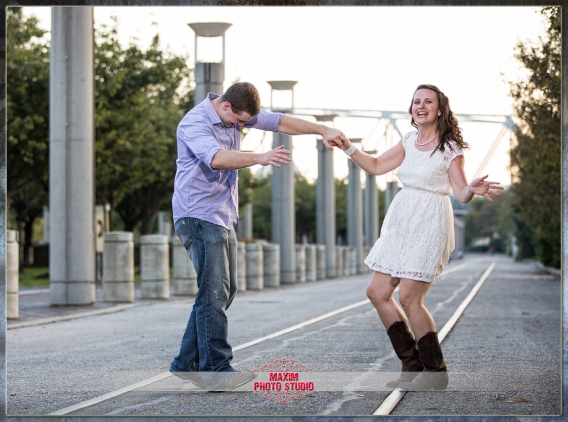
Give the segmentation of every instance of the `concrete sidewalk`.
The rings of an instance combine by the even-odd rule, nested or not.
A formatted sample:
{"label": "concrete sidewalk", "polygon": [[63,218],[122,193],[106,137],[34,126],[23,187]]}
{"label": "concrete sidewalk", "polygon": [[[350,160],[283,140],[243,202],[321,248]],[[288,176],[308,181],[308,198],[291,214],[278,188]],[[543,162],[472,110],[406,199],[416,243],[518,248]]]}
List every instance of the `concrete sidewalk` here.
{"label": "concrete sidewalk", "polygon": [[104,302],[102,298],[102,284],[96,283],[96,300],[94,304],[88,305],[52,306],[50,300],[50,292],[48,288],[21,289],[19,293],[19,319],[8,319],[7,324],[7,329],[12,329],[44,324],[73,319],[110,313],[141,306],[147,306],[158,303],[170,302],[174,303],[187,302],[193,302],[195,296],[175,296],[170,293],[170,299],[141,299],[140,283],[135,283],[135,301],[130,303]]}

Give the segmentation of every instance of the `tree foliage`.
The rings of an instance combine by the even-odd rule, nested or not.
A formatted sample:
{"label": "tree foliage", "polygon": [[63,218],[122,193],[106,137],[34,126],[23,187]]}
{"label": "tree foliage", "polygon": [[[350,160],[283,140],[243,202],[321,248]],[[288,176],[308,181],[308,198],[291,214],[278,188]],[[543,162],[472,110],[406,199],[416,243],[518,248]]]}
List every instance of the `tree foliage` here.
{"label": "tree foliage", "polygon": [[24,265],[30,265],[33,226],[34,220],[42,215],[43,207],[47,202],[49,185],[48,179],[49,167],[49,43],[45,37],[46,31],[39,28],[37,18],[33,17],[24,20],[21,8],[10,7],[6,9],[7,15],[7,49],[6,72],[7,85],[6,98],[7,120],[7,179],[6,183],[7,209],[14,212],[18,231],[23,230],[24,256]]}
{"label": "tree foliage", "polygon": [[[176,127],[183,116],[193,105],[193,91],[190,87],[191,71],[187,66],[187,56],[178,56],[160,48],[159,37],[155,36],[149,48],[145,52],[132,43],[124,49],[118,41],[116,20],[112,27],[104,26],[95,33],[95,177],[97,202],[109,204],[120,215],[126,229],[131,230],[140,225],[142,234],[151,232],[154,216],[160,209],[169,209],[175,173],[176,147]],[[31,243],[31,227],[35,218],[41,214],[42,206],[48,204],[49,170],[49,42],[46,37],[47,31],[39,29],[37,17],[24,18],[21,7],[7,8],[7,159],[7,187],[8,207],[15,211],[18,224],[24,227],[27,248]]]}
{"label": "tree foliage", "polygon": [[175,172],[176,152],[177,148],[175,130],[184,113],[193,106],[193,92],[189,87],[190,69],[186,66],[187,57],[175,55],[159,50],[159,36],[155,36],[149,49],[145,52],[132,43],[124,50],[117,40],[117,26],[104,29],[97,34],[98,41],[95,53],[96,120],[96,189],[98,201],[109,204],[121,217],[127,230],[131,231],[141,221],[141,234],[151,233],[154,215],[162,208],[169,210]]}
{"label": "tree foliage", "polygon": [[[305,235],[309,243],[314,243],[316,238],[316,187],[315,183],[310,183],[303,175],[295,174],[295,208],[296,230],[296,242],[300,243]],[[253,231],[253,237],[267,239],[271,239],[271,209],[272,205],[271,198],[271,175],[259,183],[258,179],[252,192],[253,214],[254,218]],[[336,220],[337,232],[341,235],[343,239],[346,239],[346,219],[347,199],[345,179],[335,180],[336,188]],[[242,170],[239,170],[239,178],[241,174]]]}
{"label": "tree foliage", "polygon": [[512,189],[515,194],[515,203],[518,241],[532,244],[519,244],[521,255],[517,258],[534,257],[526,254],[535,251],[535,257],[546,265],[559,267],[561,254],[561,137],[560,114],[561,92],[561,48],[560,7],[546,7],[541,11],[547,22],[546,37],[539,37],[537,42],[522,41],[516,47],[515,56],[526,71],[526,77],[510,83],[510,92],[514,102],[514,113],[519,123],[515,132],[517,143],[511,150],[511,167],[514,178]]}
{"label": "tree foliage", "polygon": [[[295,173],[295,211],[296,231],[295,236],[296,242],[300,243],[305,235],[309,243],[314,243],[315,239],[316,211],[316,201],[315,184],[309,182],[302,174]],[[272,215],[272,179],[271,175],[263,179],[258,179],[253,177],[254,182],[249,184],[252,188],[249,193],[253,206],[253,214],[254,218],[253,231],[253,238],[271,239],[272,235],[272,227],[271,223]],[[239,180],[243,171],[239,170]],[[250,174],[245,171],[245,175]]]}
{"label": "tree foliage", "polygon": [[24,19],[21,8],[7,8],[7,59],[6,64],[8,89],[6,93],[7,105],[7,196],[9,201],[17,193],[22,191],[29,185],[37,185],[38,190],[47,186],[46,179],[49,165],[48,142],[49,138],[49,45],[45,37],[46,31],[39,28],[37,18]]}

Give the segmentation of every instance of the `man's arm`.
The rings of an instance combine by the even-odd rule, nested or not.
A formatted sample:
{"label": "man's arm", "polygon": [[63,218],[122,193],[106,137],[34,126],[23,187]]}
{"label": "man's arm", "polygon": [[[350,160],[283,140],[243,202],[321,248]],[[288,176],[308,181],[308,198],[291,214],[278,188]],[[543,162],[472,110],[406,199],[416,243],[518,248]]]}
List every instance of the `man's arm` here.
{"label": "man's arm", "polygon": [[282,145],[265,153],[248,153],[230,150],[222,149],[215,153],[211,162],[211,167],[215,169],[226,170],[235,170],[259,164],[263,166],[270,165],[277,167],[281,167],[281,164],[288,164],[291,160],[289,155],[290,151],[284,149]]}
{"label": "man's arm", "polygon": [[342,133],[340,130],[326,126],[322,124],[315,123],[288,115],[284,115],[280,121],[278,128],[278,132],[290,135],[315,134],[322,136],[324,144],[328,149],[333,150],[334,145],[341,145],[341,139]]}

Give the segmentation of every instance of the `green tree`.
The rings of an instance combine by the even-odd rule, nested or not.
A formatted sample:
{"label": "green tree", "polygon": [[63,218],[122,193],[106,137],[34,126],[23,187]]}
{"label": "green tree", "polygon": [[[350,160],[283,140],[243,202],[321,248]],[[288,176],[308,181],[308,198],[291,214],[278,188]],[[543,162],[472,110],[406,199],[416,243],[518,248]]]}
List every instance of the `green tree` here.
{"label": "green tree", "polygon": [[535,251],[535,257],[546,265],[560,267],[561,249],[561,139],[560,113],[561,91],[561,16],[559,7],[546,7],[541,11],[547,22],[546,38],[541,37],[534,43],[527,41],[521,42],[516,46],[515,56],[527,72],[527,76],[521,80],[510,83],[511,95],[514,100],[514,113],[518,121],[518,126],[515,132],[517,143],[511,150],[511,167],[514,178],[512,189],[515,194],[517,231],[517,238],[520,243],[529,241],[532,245],[520,244],[519,252],[523,254],[517,258],[533,257],[527,253]]}
{"label": "green tree", "polygon": [[[272,238],[271,219],[271,211],[272,205],[271,201],[272,195],[272,175],[270,175],[263,179],[262,178],[262,183],[258,183],[252,190],[253,218],[253,238],[266,239],[270,240]],[[239,170],[239,178],[241,173],[244,170]]]}
{"label": "green tree", "polygon": [[177,146],[175,130],[184,113],[193,106],[193,92],[189,86],[191,72],[186,63],[187,57],[174,55],[159,49],[159,36],[155,36],[149,49],[144,52],[132,43],[125,50],[118,44],[116,24],[111,28],[104,27],[97,35],[98,42],[95,52],[96,116],[96,191],[98,200],[108,204],[121,216],[126,230],[132,231],[140,222],[140,233],[145,234],[152,232],[154,216],[161,209],[170,209],[170,201],[173,190]]}
{"label": "green tree", "polygon": [[7,77],[7,155],[8,159],[7,174],[7,196],[9,201],[18,192],[22,191],[27,185],[36,183],[39,176],[45,176],[49,163],[49,120],[48,116],[49,104],[49,45],[45,35],[47,31],[39,29],[37,17],[23,18],[22,8],[10,7],[7,11],[7,59],[6,63]]}
{"label": "green tree", "polygon": [[250,168],[243,168],[238,171],[238,182],[239,204],[239,215],[241,215],[244,210],[245,206],[253,202],[253,195],[254,191],[268,182],[270,184],[270,177],[266,179],[258,178],[252,174]]}
{"label": "green tree", "polygon": [[7,15],[6,69],[7,89],[6,93],[7,123],[7,184],[6,188],[7,198],[7,209],[14,211],[18,231],[23,232],[24,254],[24,266],[30,265],[33,225],[36,218],[42,215],[42,207],[47,203],[49,162],[49,43],[45,37],[46,31],[39,28],[37,17],[24,18],[21,7],[11,7],[6,9]]}
{"label": "green tree", "polygon": [[298,173],[295,176],[295,208],[296,230],[296,242],[301,243],[304,236],[306,236],[308,243],[315,243],[316,237],[316,187],[315,183],[309,183],[307,179],[302,175]]}
{"label": "green tree", "polygon": [[[316,236],[316,188],[315,183],[309,183],[302,175],[296,174],[296,180],[295,191],[296,241],[300,242],[304,233],[311,243],[315,242]],[[271,175],[265,179],[256,179],[252,193],[253,213],[254,217],[253,232],[253,237],[258,238],[271,239]],[[347,238],[347,188],[346,179],[335,179],[336,195],[336,236],[340,236],[345,242]],[[379,191],[379,220],[381,225],[385,215],[384,191]],[[240,177],[243,170],[239,170]]]}

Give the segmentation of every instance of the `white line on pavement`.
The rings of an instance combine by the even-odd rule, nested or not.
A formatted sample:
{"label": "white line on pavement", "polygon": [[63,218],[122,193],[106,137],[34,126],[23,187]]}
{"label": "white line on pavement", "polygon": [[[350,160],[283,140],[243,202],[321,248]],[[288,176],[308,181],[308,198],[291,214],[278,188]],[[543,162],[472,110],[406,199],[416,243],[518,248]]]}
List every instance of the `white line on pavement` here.
{"label": "white line on pavement", "polygon": [[[120,389],[119,389],[80,403],[55,411],[47,415],[64,415],[80,409],[88,407],[131,391],[151,384],[173,375],[169,372],[165,372],[150,378]],[[341,308],[295,325],[249,342],[236,346],[233,351],[241,350],[299,329],[339,314],[364,305],[370,303],[368,299]]]}
{"label": "white line on pavement", "polygon": [[[489,275],[496,265],[494,260],[467,296],[444,326],[438,333],[438,337],[440,344],[442,342],[461,316],[466,308],[473,299]],[[406,391],[396,387],[391,393],[372,415],[389,415],[402,398]]]}
{"label": "white line on pavement", "polygon": [[115,397],[128,392],[137,388],[140,388],[153,383],[161,380],[171,375],[169,372],[165,372],[148,379],[139,382],[131,385],[83,402],[64,408],[48,414],[48,416],[53,415],[64,415],[69,413],[104,401]]}

